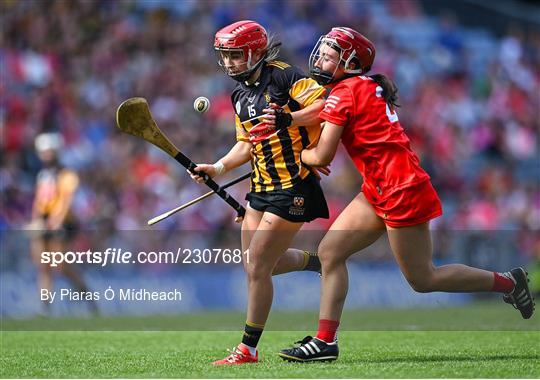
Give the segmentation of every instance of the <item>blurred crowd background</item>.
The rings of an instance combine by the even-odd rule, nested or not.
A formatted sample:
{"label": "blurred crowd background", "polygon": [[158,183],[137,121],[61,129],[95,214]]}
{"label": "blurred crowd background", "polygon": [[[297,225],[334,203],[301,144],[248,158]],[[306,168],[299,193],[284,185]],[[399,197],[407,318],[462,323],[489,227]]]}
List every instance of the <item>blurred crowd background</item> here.
{"label": "blurred crowd background", "polygon": [[[477,18],[485,24],[464,26],[452,8],[428,11],[420,1],[327,1],[315,0],[185,1],[21,1],[2,1],[0,20],[2,25],[1,76],[0,231],[23,229],[30,219],[35,180],[41,165],[34,148],[34,137],[41,132],[61,132],[66,142],[60,161],[78,172],[82,181],[72,206],[83,231],[99,230],[110,236],[117,231],[147,229],[146,220],[208,191],[192,182],[179,164],[153,146],[116,130],[114,117],[117,106],[128,97],[141,96],[147,98],[160,128],[195,162],[214,162],[235,143],[233,109],[228,96],[235,83],[218,68],[212,44],[214,33],[225,25],[241,19],[256,19],[283,42],[281,57],[307,71],[308,55],[319,36],[338,24],[355,28],[372,40],[378,49],[373,73],[386,73],[398,84],[401,106],[397,114],[443,201],[444,215],[432,224],[434,231],[486,231],[487,241],[504,233],[516,244],[500,255],[512,256],[505,261],[532,262],[540,256],[539,126],[540,62],[540,27],[526,28],[517,20],[492,30],[484,17]],[[237,230],[231,209],[216,197],[190,208],[151,228],[162,231],[205,230],[210,238],[224,230]],[[332,164],[332,175],[322,182],[334,218],[360,189],[361,179],[342,150]],[[202,116],[193,111],[192,103],[197,96],[207,96],[212,102],[210,111]],[[465,258],[475,252],[444,253],[443,244],[436,247],[436,257]],[[242,200],[248,187],[246,182],[230,191]],[[325,229],[330,221],[317,221],[307,228]],[[231,178],[249,170],[247,166],[226,178]]]}

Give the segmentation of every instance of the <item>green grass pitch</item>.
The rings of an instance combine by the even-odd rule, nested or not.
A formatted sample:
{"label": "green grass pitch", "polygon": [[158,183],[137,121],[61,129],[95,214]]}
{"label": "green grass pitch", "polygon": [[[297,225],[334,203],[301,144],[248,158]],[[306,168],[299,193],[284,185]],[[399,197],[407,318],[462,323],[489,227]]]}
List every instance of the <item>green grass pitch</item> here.
{"label": "green grass pitch", "polygon": [[[240,331],[8,331],[30,329],[30,322],[3,321],[1,339],[0,378],[52,377],[129,378],[149,377],[208,378],[454,378],[535,378],[540,377],[540,337],[538,317],[524,322],[516,313],[506,307],[483,305],[473,307],[420,310],[348,311],[342,324],[348,328],[339,334],[341,355],[337,362],[302,364],[284,362],[275,353],[306,335],[307,331],[275,331],[284,320],[303,320],[315,327],[316,313],[274,313],[269,324],[275,326],[264,333],[260,346],[260,364],[232,367],[213,367],[211,362],[226,355],[226,348],[232,348],[240,338]],[[242,322],[242,313],[211,313],[203,316],[178,316],[190,327],[212,326],[212,321],[228,319]],[[118,325],[131,327],[129,318],[100,318],[81,320],[62,320],[62,325],[92,323],[97,329],[110,329],[112,321]],[[171,317],[148,318],[149,326],[166,326]],[[383,322],[367,324],[377,318]],[[365,324],[371,331],[360,330]],[[140,318],[135,325],[142,326]],[[469,331],[457,331],[460,327]]]}

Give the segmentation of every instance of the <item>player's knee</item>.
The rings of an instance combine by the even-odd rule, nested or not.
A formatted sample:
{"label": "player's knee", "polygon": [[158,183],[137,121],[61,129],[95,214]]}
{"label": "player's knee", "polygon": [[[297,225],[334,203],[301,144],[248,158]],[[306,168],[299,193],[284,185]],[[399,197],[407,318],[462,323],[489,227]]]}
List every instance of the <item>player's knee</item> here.
{"label": "player's knee", "polygon": [[250,262],[246,267],[246,271],[248,282],[255,282],[260,281],[269,277],[271,277],[272,273],[272,268],[265,264],[260,262]]}
{"label": "player's knee", "polygon": [[327,254],[323,253],[322,256],[319,252],[319,259],[321,263],[321,267],[325,269],[326,271],[331,270],[340,264],[340,263],[331,252],[325,251],[326,253]]}
{"label": "player's knee", "polygon": [[318,256],[322,267],[328,270],[330,270],[336,267],[345,263],[345,260],[341,258],[340,254],[335,250],[331,244],[325,243],[324,241],[319,245],[318,252]]}
{"label": "player's knee", "polygon": [[413,290],[419,293],[428,293],[434,291],[433,282],[430,277],[422,276],[413,276],[411,277],[407,277],[407,280]]}

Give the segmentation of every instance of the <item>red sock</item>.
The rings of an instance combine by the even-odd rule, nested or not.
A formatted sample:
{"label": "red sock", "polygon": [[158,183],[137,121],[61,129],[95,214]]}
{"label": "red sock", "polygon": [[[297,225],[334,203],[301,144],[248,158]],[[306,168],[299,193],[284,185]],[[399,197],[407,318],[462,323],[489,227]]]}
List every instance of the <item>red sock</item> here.
{"label": "red sock", "polygon": [[331,343],[334,342],[337,330],[339,325],[339,321],[335,321],[324,319],[320,319],[319,324],[318,331],[316,337],[321,340],[327,343]]}
{"label": "red sock", "polygon": [[511,293],[514,289],[515,285],[513,281],[509,278],[499,273],[495,272],[494,273],[494,283],[492,289],[493,292],[507,293],[505,294]]}

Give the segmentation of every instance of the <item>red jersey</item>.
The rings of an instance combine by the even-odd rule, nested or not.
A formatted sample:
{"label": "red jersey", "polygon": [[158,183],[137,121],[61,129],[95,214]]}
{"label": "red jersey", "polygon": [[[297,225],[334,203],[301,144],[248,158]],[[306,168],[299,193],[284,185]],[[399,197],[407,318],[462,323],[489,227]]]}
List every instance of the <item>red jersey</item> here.
{"label": "red jersey", "polygon": [[371,78],[364,76],[357,76],[340,81],[332,90],[320,115],[321,119],[344,127],[341,138],[342,142],[364,179],[363,192],[370,198],[384,199],[396,191],[413,185],[429,179],[429,175],[420,167],[419,159],[410,146],[410,142],[399,122],[397,114],[387,104],[382,96],[382,88]]}

